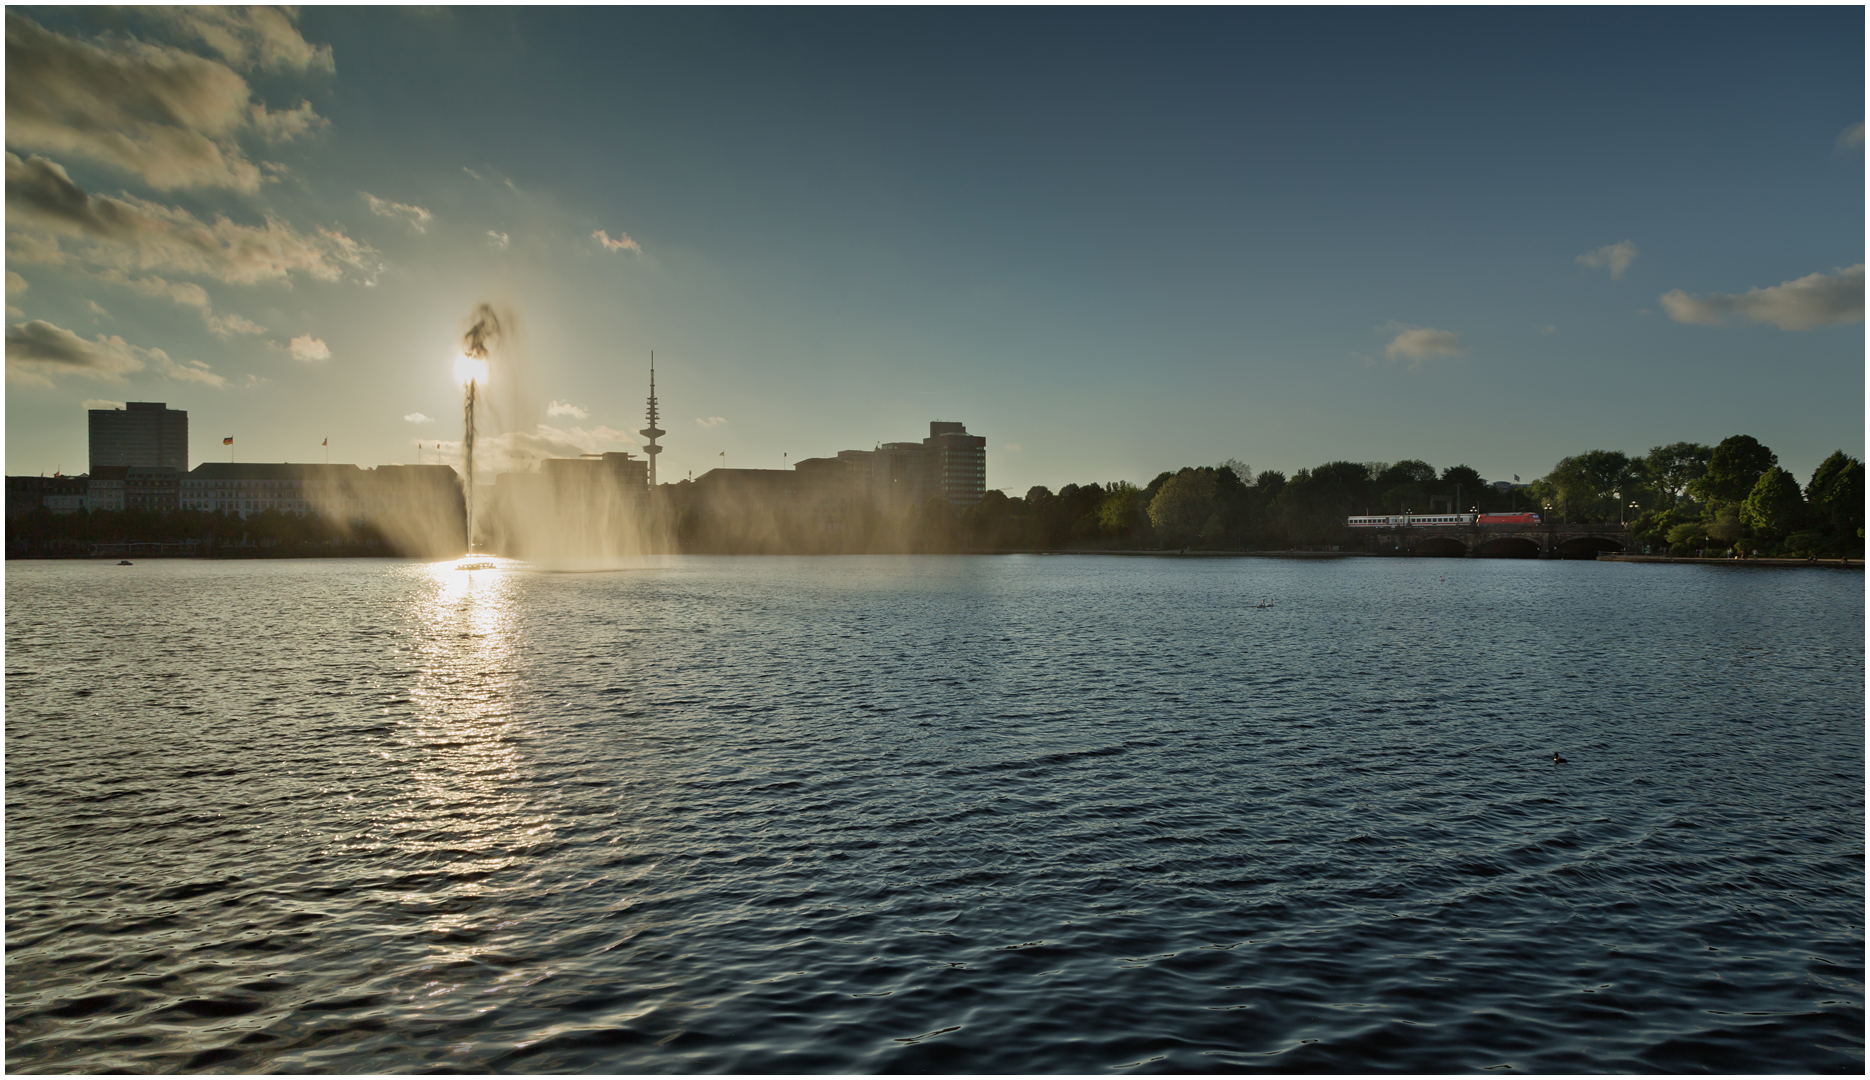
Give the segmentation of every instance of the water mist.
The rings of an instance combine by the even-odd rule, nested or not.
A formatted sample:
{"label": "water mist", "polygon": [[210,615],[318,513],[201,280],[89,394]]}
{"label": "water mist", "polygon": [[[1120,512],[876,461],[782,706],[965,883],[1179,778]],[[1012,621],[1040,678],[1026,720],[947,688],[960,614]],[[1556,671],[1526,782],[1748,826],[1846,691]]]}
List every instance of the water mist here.
{"label": "water mist", "polygon": [[464,365],[462,372],[464,383],[463,438],[464,492],[468,552],[474,551],[476,485],[474,457],[477,434],[477,414],[478,382],[487,372],[491,346],[498,341],[501,331],[499,319],[490,305],[482,303],[474,310],[474,321],[463,338],[463,355],[466,360],[478,362],[478,369],[474,364]]}

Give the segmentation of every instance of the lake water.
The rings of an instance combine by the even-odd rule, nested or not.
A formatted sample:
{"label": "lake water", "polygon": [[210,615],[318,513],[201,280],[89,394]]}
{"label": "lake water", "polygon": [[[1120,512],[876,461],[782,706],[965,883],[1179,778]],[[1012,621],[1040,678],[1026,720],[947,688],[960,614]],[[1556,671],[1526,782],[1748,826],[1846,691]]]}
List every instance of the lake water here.
{"label": "lake water", "polygon": [[616,1071],[1863,1070],[1864,580],[1861,572],[1490,560],[857,557],[656,559],[611,572],[479,571],[398,560],[6,564],[6,1050],[11,1071]]}

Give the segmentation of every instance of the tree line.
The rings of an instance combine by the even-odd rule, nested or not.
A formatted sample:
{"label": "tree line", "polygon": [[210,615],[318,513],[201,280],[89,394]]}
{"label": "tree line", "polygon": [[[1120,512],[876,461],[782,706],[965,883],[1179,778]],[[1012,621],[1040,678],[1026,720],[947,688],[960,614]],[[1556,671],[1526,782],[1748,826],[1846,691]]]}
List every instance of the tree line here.
{"label": "tree line", "polygon": [[1776,454],[1748,435],[1737,435],[1711,446],[1686,441],[1653,448],[1642,456],[1598,449],[1564,458],[1546,475],[1520,487],[1488,484],[1468,465],[1436,469],[1424,461],[1366,462],[1332,461],[1288,476],[1272,469],[1257,473],[1238,461],[1161,473],[1144,488],[1123,481],[1031,489],[1021,498],[990,490],[978,506],[961,513],[935,505],[925,508],[924,550],[1118,549],[1275,550],[1357,545],[1359,536],[1345,525],[1348,516],[1369,514],[1536,511],[1549,521],[1572,523],[1628,522],[1637,551],[1832,558],[1863,553],[1864,466],[1840,450],[1827,457],[1804,485],[1778,465]]}

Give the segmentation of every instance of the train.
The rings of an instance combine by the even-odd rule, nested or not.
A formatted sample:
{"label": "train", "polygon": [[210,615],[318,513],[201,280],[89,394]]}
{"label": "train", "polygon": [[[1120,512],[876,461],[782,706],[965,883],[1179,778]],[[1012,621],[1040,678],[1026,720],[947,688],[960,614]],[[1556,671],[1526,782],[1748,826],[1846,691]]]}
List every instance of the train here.
{"label": "train", "polygon": [[1541,525],[1540,515],[1532,512],[1514,512],[1510,513],[1410,514],[1379,516],[1352,516],[1347,519],[1347,526],[1354,528],[1455,526],[1468,525]]}

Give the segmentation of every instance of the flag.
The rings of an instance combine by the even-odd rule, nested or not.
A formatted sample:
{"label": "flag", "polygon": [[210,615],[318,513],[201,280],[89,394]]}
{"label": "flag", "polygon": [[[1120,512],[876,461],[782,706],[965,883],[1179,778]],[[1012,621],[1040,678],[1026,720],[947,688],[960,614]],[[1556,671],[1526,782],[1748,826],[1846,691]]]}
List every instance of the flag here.
{"label": "flag", "polygon": [[223,445],[232,445],[233,441],[234,441],[232,437],[225,437],[223,440]]}
{"label": "flag", "polygon": [[1514,474],[1513,478],[1515,483],[1520,482],[1520,477],[1518,474]]}
{"label": "flag", "polygon": [[328,437],[323,440],[322,444],[320,445],[328,447]]}

